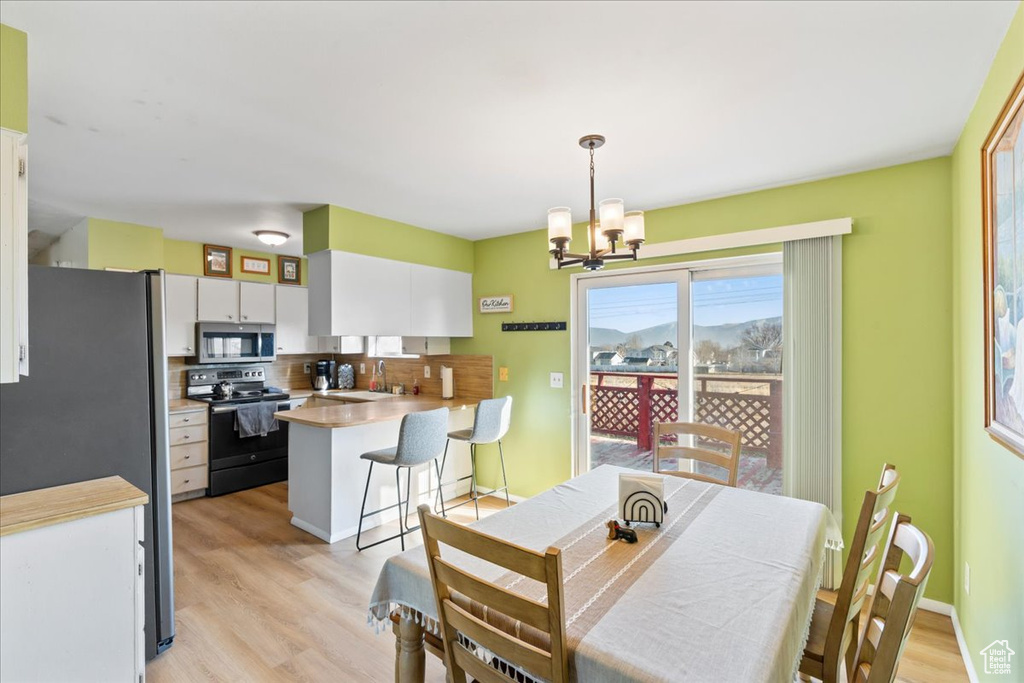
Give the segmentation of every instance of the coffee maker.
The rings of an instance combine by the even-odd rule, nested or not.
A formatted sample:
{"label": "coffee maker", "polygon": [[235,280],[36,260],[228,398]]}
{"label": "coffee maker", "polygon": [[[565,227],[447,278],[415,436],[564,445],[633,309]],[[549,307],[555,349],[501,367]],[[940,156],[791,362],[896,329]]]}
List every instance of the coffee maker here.
{"label": "coffee maker", "polygon": [[315,366],[315,370],[312,376],[312,388],[319,391],[324,391],[337,388],[336,373],[336,363],[332,360],[317,360]]}

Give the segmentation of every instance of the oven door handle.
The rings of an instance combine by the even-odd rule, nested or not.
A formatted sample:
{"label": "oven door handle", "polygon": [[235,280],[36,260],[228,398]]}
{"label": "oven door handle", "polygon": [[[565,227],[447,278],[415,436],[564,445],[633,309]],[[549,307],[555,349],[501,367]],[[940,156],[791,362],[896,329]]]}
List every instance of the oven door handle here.
{"label": "oven door handle", "polygon": [[[211,413],[216,414],[234,412],[237,410],[238,406],[215,406],[211,408]],[[290,409],[290,401],[278,402],[277,409],[280,410],[285,410]]]}

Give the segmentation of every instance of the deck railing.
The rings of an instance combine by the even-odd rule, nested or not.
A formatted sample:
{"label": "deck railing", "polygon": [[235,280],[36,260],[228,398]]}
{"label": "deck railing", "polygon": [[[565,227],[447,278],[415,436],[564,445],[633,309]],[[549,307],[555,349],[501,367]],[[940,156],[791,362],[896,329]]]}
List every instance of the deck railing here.
{"label": "deck railing", "polygon": [[[699,374],[694,376],[694,412],[696,421],[718,425],[739,431],[743,436],[743,448],[764,452],[769,467],[780,467],[782,458],[782,379],[777,375]],[[678,418],[677,375],[662,373],[630,373],[591,371],[591,430],[596,433],[636,438],[639,450],[651,450],[654,422],[675,422]]]}

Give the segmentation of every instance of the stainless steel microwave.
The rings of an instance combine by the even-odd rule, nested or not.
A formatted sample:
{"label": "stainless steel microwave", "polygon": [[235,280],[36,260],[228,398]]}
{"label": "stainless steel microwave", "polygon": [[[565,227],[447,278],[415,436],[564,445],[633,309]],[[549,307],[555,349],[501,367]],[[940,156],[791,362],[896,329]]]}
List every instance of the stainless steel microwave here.
{"label": "stainless steel microwave", "polygon": [[197,354],[194,358],[195,362],[212,364],[266,362],[275,360],[276,355],[275,325],[213,323],[196,323],[196,342]]}

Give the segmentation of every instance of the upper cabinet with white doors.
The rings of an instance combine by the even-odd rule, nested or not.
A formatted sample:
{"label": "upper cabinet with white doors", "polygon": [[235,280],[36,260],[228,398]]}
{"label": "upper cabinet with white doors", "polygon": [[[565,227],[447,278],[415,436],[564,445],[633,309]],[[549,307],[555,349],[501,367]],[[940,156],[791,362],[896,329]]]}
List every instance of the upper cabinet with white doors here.
{"label": "upper cabinet with white doors", "polygon": [[275,287],[277,355],[315,353],[320,350],[317,337],[308,335],[308,290],[304,287],[279,285]]}
{"label": "upper cabinet with white doors", "polygon": [[327,250],[309,255],[309,288],[310,334],[325,336],[353,335],[360,336],[472,336],[472,274],[332,250]]}
{"label": "upper cabinet with white doors", "polygon": [[198,286],[198,321],[203,322],[271,323],[275,322],[275,300],[274,285],[257,283],[243,282],[228,279],[200,278]]}
{"label": "upper cabinet with white doors", "polygon": [[249,282],[239,282],[239,318],[242,323],[274,323],[276,319],[275,310],[275,285]]}
{"label": "upper cabinet with white doors", "polygon": [[0,309],[3,313],[0,317],[0,383],[17,382],[20,376],[28,374],[28,281],[27,220],[27,138],[24,134],[4,129],[0,131]]}
{"label": "upper cabinet with white doors", "polygon": [[194,276],[165,274],[165,336],[167,356],[194,356],[194,346],[196,338],[195,327],[197,320],[197,300],[198,278]]}
{"label": "upper cabinet with white doors", "polygon": [[410,292],[410,323],[407,335],[430,337],[470,337],[473,333],[472,274],[463,272],[414,264],[410,264],[411,287]]}
{"label": "upper cabinet with white doors", "polygon": [[364,352],[364,337],[360,336],[332,336],[328,337],[318,337],[319,342],[316,350],[323,353],[356,354],[360,354]]}

